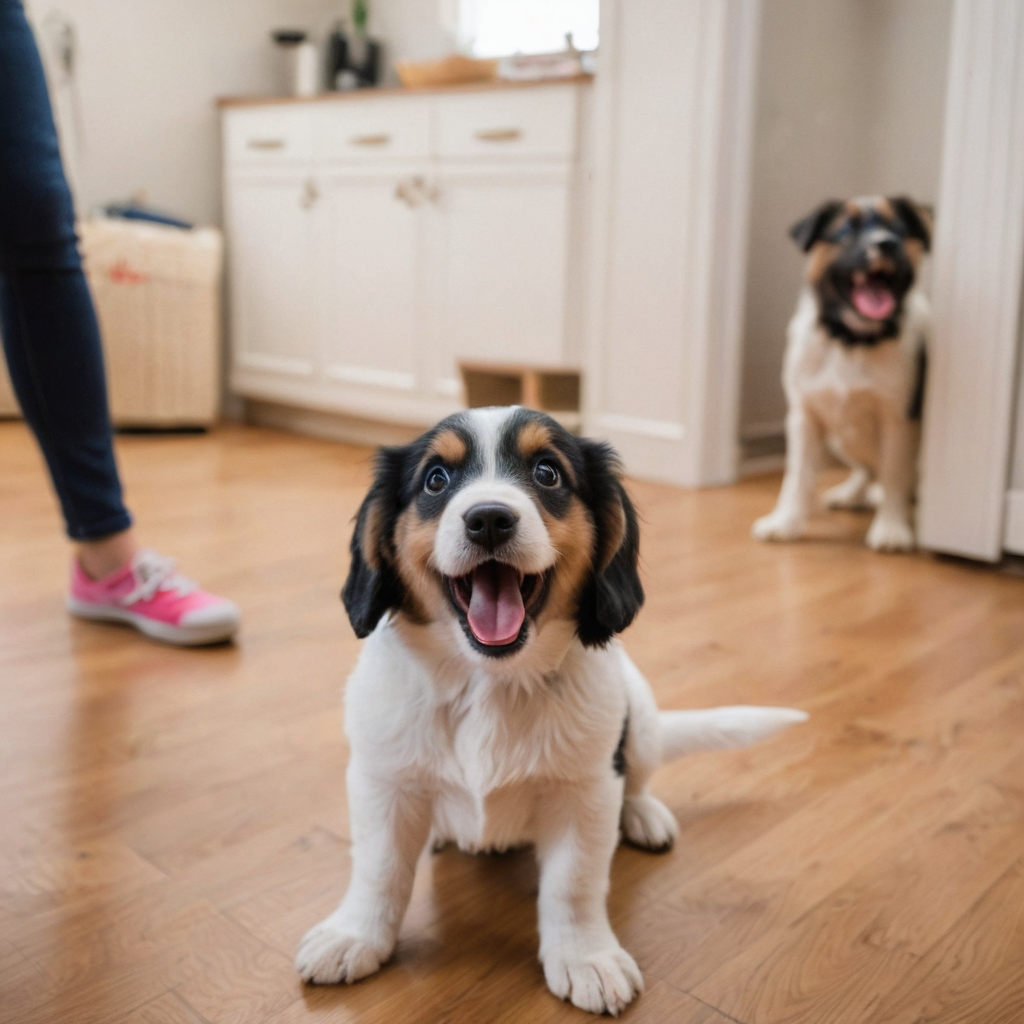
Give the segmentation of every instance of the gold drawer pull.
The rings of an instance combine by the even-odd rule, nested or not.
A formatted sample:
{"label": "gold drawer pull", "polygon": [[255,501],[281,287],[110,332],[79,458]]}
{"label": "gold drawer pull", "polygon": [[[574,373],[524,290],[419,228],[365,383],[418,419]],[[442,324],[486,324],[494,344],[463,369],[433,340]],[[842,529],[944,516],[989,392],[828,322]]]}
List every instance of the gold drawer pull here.
{"label": "gold drawer pull", "polygon": [[478,140],[486,142],[499,142],[514,141],[522,138],[522,131],[518,128],[503,128],[501,129],[489,129],[479,130],[474,134]]}
{"label": "gold drawer pull", "polygon": [[247,144],[248,148],[259,150],[279,150],[285,148],[286,142],[281,139],[248,139]]}
{"label": "gold drawer pull", "polygon": [[351,144],[359,146],[380,146],[389,144],[391,140],[390,134],[384,133],[378,134],[371,134],[355,136],[350,139]]}

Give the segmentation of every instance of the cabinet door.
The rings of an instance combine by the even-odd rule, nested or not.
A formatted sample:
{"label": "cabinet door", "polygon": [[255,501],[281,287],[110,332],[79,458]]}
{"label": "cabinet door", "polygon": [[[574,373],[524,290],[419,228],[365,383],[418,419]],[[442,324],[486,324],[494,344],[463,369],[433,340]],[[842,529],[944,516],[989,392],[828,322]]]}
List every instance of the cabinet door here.
{"label": "cabinet door", "polygon": [[268,372],[295,378],[313,377],[318,347],[314,265],[317,189],[308,176],[292,175],[278,177],[236,178],[228,186],[228,218],[231,247],[231,301],[234,363],[239,369]]}
{"label": "cabinet door", "polygon": [[410,392],[417,387],[417,375],[420,242],[422,211],[427,201],[423,176],[388,173],[333,177],[325,186],[322,211],[325,252],[321,267],[324,317],[325,376],[335,381]]}
{"label": "cabinet door", "polygon": [[565,325],[569,212],[569,174],[521,168],[491,173],[453,172],[443,178],[438,199],[443,235],[443,305],[441,340],[447,345],[451,360],[481,360],[559,366],[565,358]]}

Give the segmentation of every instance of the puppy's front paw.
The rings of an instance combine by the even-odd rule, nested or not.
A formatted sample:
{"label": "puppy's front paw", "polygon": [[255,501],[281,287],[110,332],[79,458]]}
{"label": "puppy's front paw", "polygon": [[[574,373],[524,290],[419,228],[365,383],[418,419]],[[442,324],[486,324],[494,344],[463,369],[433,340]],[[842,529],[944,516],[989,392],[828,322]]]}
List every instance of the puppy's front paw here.
{"label": "puppy's front paw", "polygon": [[368,942],[340,931],[328,920],[322,922],[307,932],[300,944],[295,963],[296,967],[303,981],[322,984],[352,983],[377,971],[386,956]]}
{"label": "puppy's front paw", "polygon": [[678,824],[672,812],[658,799],[648,794],[624,797],[621,819],[622,831],[627,841],[634,845],[653,852],[664,852],[671,848],[678,835]]}
{"label": "puppy's front paw", "polygon": [[867,545],[876,551],[891,552],[912,551],[915,546],[915,540],[913,528],[908,522],[903,519],[878,515],[873,521],[866,538]]}
{"label": "puppy's front paw", "polygon": [[804,532],[805,522],[802,517],[777,510],[756,520],[751,529],[751,534],[754,539],[765,541],[789,541],[798,539]]}
{"label": "puppy's front paw", "polygon": [[606,1013],[616,1017],[644,988],[642,976],[633,958],[618,943],[588,954],[568,949],[550,952],[542,957],[545,976],[550,991],[559,998],[569,1000],[578,1008],[597,1014]]}

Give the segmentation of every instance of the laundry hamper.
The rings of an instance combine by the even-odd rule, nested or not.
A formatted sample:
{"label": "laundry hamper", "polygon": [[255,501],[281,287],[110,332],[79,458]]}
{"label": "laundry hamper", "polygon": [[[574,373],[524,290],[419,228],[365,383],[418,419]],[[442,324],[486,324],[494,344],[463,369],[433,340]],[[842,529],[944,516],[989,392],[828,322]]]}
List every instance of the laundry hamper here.
{"label": "laundry hamper", "polygon": [[168,428],[209,426],[217,417],[220,394],[220,286],[223,258],[222,234],[212,227],[187,230],[125,220],[98,218],[80,222],[81,248],[102,331],[112,418],[116,426]]}

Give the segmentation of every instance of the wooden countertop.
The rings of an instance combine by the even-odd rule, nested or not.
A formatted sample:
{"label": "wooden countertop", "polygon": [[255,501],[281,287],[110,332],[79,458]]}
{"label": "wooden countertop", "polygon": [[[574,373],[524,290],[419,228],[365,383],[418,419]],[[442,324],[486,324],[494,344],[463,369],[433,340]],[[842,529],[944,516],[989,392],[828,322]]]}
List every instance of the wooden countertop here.
{"label": "wooden countertop", "polygon": [[593,79],[593,74],[580,74],[572,77],[522,81],[497,80],[482,82],[412,88],[402,87],[371,88],[346,91],[325,92],[311,97],[279,96],[225,97],[217,99],[217,105],[223,108],[298,104],[307,103],[340,102],[386,96],[461,93],[501,90],[511,90],[556,85],[589,84]]}

